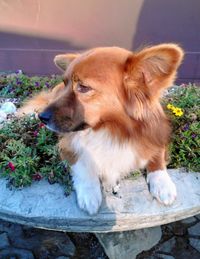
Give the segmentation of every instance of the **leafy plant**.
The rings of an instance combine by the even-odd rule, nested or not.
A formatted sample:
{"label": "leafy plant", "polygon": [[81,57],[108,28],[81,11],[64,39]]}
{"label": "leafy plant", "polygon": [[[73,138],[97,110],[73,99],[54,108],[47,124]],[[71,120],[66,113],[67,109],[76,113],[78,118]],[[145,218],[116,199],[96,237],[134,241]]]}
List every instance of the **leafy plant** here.
{"label": "leafy plant", "polygon": [[55,134],[45,128],[43,124],[38,121],[34,116],[29,117],[20,118],[12,118],[12,120],[6,123],[0,130],[0,168],[1,176],[9,178],[9,186],[21,187],[29,185],[34,181],[44,178],[48,179],[50,183],[58,182],[64,184],[66,188],[66,193],[69,194],[72,188],[71,179],[69,172],[70,171],[70,167],[67,161],[61,162],[59,156],[57,148],[55,144],[57,142],[57,138]]}
{"label": "leafy plant", "polygon": [[165,108],[168,115],[171,119],[173,127],[172,137],[170,146],[170,150],[171,160],[168,166],[170,168],[178,168],[183,167],[193,171],[200,171],[200,87],[190,84],[189,85],[176,88],[169,93],[165,98],[163,104]]}
{"label": "leafy plant", "polygon": [[16,71],[16,73],[6,74],[5,73],[0,76],[0,97],[13,98],[18,98],[20,102],[21,101],[25,100],[28,96],[29,99],[31,97],[33,93],[37,93],[43,89],[47,89],[55,85],[61,81],[61,77],[56,75],[53,75],[49,77],[42,77],[36,76],[30,77],[24,74],[20,71]]}
{"label": "leafy plant", "polygon": [[[69,194],[72,188],[72,184],[69,172],[70,166],[67,161],[61,162],[56,145],[57,137],[54,133],[48,130],[33,116],[31,117],[25,117],[22,119],[12,118],[0,128],[0,176],[9,178],[9,186],[21,187],[29,185],[34,181],[46,178],[51,183],[58,182],[65,185],[66,193]],[[170,147],[170,152],[171,160],[168,166],[170,168],[177,168],[184,167],[190,170],[196,171],[200,171],[200,94],[200,87],[191,84],[170,89],[168,94],[163,99],[163,106],[166,112],[172,121],[173,131]],[[20,102],[38,92],[42,89],[46,89],[53,86],[61,80],[60,76],[42,77],[29,77],[21,73],[6,74],[0,75],[0,98],[18,98],[20,105]]]}

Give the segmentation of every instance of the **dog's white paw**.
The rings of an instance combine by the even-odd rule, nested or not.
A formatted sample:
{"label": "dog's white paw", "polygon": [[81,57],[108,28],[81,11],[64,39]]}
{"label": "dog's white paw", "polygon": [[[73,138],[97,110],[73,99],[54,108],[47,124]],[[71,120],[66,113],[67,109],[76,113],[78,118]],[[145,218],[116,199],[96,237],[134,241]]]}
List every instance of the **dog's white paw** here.
{"label": "dog's white paw", "polygon": [[175,185],[168,174],[166,170],[159,170],[157,171],[148,173],[147,176],[147,183],[149,184],[149,188],[152,195],[154,197],[160,202],[166,205],[170,205],[175,201],[177,194],[176,187]]}
{"label": "dog's white paw", "polygon": [[92,171],[91,171],[87,168],[85,166],[81,161],[77,161],[77,163],[72,166],[73,174],[72,173],[73,178],[73,182],[74,188],[76,192],[77,197],[77,201],[80,208],[85,211],[92,215],[97,213],[102,202],[102,195],[100,182],[98,176]]}
{"label": "dog's white paw", "polygon": [[100,185],[98,186],[92,186],[84,185],[78,187],[80,188],[76,189],[77,197],[78,204],[80,208],[86,211],[91,215],[96,214],[98,211],[102,201],[102,195],[100,187]]}

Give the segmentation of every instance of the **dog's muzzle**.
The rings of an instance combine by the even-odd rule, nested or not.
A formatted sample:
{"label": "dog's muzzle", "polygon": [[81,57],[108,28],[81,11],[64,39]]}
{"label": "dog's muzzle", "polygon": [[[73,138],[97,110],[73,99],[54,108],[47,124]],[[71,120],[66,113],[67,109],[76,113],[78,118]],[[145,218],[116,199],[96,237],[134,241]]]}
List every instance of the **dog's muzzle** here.
{"label": "dog's muzzle", "polygon": [[39,119],[45,124],[47,125],[50,121],[52,117],[52,112],[49,110],[47,110],[38,114]]}

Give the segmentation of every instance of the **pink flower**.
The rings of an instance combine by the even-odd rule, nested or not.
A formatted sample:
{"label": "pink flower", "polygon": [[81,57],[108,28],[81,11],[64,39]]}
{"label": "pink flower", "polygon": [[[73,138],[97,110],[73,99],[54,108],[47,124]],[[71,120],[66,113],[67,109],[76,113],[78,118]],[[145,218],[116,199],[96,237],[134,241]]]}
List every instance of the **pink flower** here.
{"label": "pink flower", "polygon": [[40,181],[42,178],[41,174],[39,173],[35,173],[32,177],[32,179],[36,181]]}
{"label": "pink flower", "polygon": [[34,131],[33,133],[34,137],[37,137],[38,133],[38,131]]}
{"label": "pink flower", "polygon": [[8,166],[11,170],[12,172],[15,171],[15,167],[13,163],[11,161],[10,163],[9,161]]}
{"label": "pink flower", "polygon": [[41,128],[45,127],[45,124],[44,123],[40,123],[39,126],[39,128]]}

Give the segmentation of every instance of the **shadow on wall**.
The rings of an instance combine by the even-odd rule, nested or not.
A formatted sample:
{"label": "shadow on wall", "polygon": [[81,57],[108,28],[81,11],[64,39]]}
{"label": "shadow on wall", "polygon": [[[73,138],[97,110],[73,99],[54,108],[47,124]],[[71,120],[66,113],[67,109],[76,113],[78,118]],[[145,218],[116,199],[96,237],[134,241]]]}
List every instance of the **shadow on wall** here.
{"label": "shadow on wall", "polygon": [[10,33],[0,32],[0,71],[14,71],[20,69],[26,73],[30,75],[42,75],[49,74],[58,73],[59,71],[55,66],[53,62],[54,56],[61,53],[81,51],[87,47],[78,46],[68,41],[57,40],[37,37],[31,36],[26,36],[18,34]]}
{"label": "shadow on wall", "polygon": [[185,60],[181,67],[178,77],[184,82],[188,81],[192,82],[196,81],[200,81],[200,18],[199,20],[200,12],[200,0],[170,0],[166,1],[154,0],[145,0],[142,7],[136,28],[137,28],[136,32],[133,38],[132,47],[135,51],[138,47],[144,46],[166,42],[174,42],[178,43],[185,49],[186,53]]}

